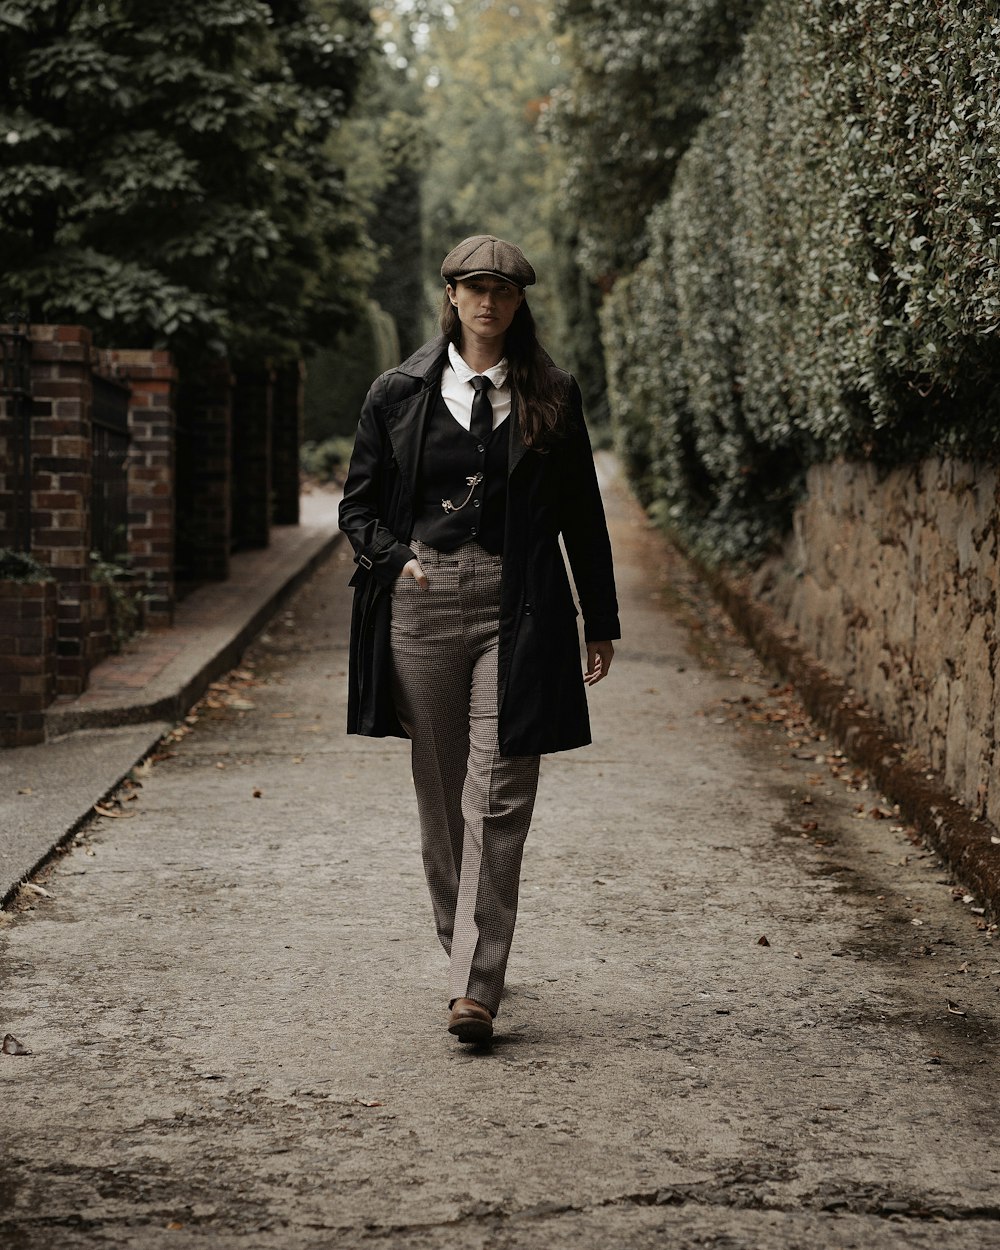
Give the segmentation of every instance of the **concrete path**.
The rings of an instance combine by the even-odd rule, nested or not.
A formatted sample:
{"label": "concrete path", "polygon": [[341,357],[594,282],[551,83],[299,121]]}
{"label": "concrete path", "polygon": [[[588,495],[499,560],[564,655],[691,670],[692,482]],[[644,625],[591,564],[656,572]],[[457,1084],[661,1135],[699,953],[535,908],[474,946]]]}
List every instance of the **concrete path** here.
{"label": "concrete path", "polygon": [[211,681],[227,672],[288,596],[330,552],[340,537],[337,516],[340,491],[317,490],[301,498],[301,524],[272,527],[269,547],[235,554],[228,580],[199,587],[178,605],[174,627],[146,631],[129,642],[121,654],[109,656],[90,672],[87,690],[74,699],[58,699],[46,712],[46,742],[37,746],[0,750],[0,902],[76,828],[205,691]]}
{"label": "concrete path", "polygon": [[1000,954],[992,931],[849,766],[809,731],[788,691],[777,690],[721,626],[616,482],[608,486],[627,634],[609,679],[592,693],[596,746],[544,760],[538,813],[525,860],[521,914],[495,1046],[484,1054],[460,1046],[444,1032],[446,978],[420,870],[406,744],[344,737],[348,554],[338,550],[201,709],[194,724],[93,823],[0,927],[0,1025],[33,1053],[1,1056],[0,1244],[12,1250],[89,1247],[392,1248],[567,1250],[874,1248],[978,1250],[1000,1244],[1000,1163],[995,1150]]}

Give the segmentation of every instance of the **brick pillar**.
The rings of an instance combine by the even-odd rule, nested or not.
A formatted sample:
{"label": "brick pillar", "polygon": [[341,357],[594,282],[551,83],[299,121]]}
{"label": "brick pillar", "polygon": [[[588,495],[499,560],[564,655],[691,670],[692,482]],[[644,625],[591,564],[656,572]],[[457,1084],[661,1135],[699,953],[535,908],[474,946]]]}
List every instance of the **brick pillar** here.
{"label": "brick pillar", "polygon": [[271,449],[274,383],[274,371],[268,367],[264,369],[242,369],[237,370],[233,401],[233,472],[234,476],[233,539],[235,548],[262,547],[268,545],[271,514]]}
{"label": "brick pillar", "polygon": [[293,361],[282,366],[276,371],[274,394],[272,436],[273,520],[275,524],[299,524],[300,477],[299,458],[303,424],[305,367],[303,361]]}
{"label": "brick pillar", "polygon": [[183,374],[177,390],[176,497],[176,578],[187,585],[228,578],[232,530],[231,476],[232,402],[233,378],[228,361],[217,361]]}
{"label": "brick pillar", "polygon": [[58,585],[57,654],[57,694],[74,696],[86,689],[91,595],[90,589],[92,432],[91,335],[83,326],[32,326],[32,447],[33,464],[32,513],[32,556],[49,567]]}
{"label": "brick pillar", "polygon": [[128,546],[132,568],[143,577],[146,598],[144,620],[150,626],[170,626],[173,622],[175,599],[174,576],[175,542],[175,412],[177,372],[169,352],[141,350],[114,350],[104,355],[132,388],[129,415],[130,442],[128,480]]}
{"label": "brick pillar", "polygon": [[17,544],[15,525],[16,493],[18,485],[16,480],[18,436],[14,416],[14,402],[0,395],[0,547],[14,548]]}
{"label": "brick pillar", "polygon": [[58,594],[55,581],[27,583],[0,580],[0,747],[12,747],[30,745],[44,741],[44,710],[56,696],[56,629]]}

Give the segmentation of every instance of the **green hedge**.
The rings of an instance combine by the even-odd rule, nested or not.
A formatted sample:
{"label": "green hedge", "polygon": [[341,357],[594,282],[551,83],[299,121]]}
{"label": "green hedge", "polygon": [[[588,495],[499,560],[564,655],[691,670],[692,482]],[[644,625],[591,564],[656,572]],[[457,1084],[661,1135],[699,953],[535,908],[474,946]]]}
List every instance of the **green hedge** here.
{"label": "green hedge", "polygon": [[393,318],[375,300],[368,300],[352,327],[339,335],[335,346],[318,352],[307,360],[304,399],[303,435],[308,443],[321,444],[331,439],[353,436],[364,400],[373,380],[382,373],[400,363],[399,339]]}
{"label": "green hedge", "polygon": [[604,310],[603,327],[619,443],[642,488],[704,557],[729,558],[759,553],[786,521],[808,464],[843,454],[893,463],[935,452],[995,454],[1000,443],[1000,268],[998,150],[1000,146],[1000,6],[944,0],[925,6],[881,0],[772,0],[747,38],[738,69],[680,162],[670,195],[646,222],[652,251],[627,282],[619,282]]}
{"label": "green hedge", "polygon": [[577,231],[577,257],[589,277],[604,280],[635,265],[648,249],[642,223],[652,208],[668,193],[678,159],[713,101],[720,71],[733,60],[762,0],[556,0],[554,11],[558,28],[569,35],[572,70],[568,84],[554,92],[547,125],[565,149],[566,163],[561,196],[566,215]]}

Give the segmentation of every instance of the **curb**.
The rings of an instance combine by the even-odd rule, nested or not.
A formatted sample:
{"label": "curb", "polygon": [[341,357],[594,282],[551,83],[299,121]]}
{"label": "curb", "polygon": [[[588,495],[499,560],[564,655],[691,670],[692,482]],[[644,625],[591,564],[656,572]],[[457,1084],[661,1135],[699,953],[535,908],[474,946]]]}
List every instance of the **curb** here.
{"label": "curb", "polygon": [[958,880],[984,904],[992,920],[1000,919],[1000,847],[990,839],[1000,836],[990,822],[971,813],[946,789],[940,776],[906,757],[905,751],[878,716],[861,701],[844,682],[830,674],[810,653],[792,640],[776,615],[723,575],[692,560],[693,566],[737,628],[763,662],[782,674],[795,687],[810,715],[836,739],[842,750],[870,773],[882,791],[899,807],[901,814],[942,858]]}
{"label": "curb", "polygon": [[[344,536],[334,529],[301,555],[301,561],[247,609],[246,616],[232,620],[232,632],[190,655],[190,664],[160,683],[160,688],[137,693],[135,698],[88,708],[52,707],[46,712],[46,742],[0,753],[0,772],[4,772],[0,793],[0,911],[6,906],[22,884],[53,858],[94,813],[94,806],[110,797],[135,766],[145,758],[215,680],[236,665],[246,648],[286,601],[334,551]],[[44,810],[20,809],[18,795],[33,793]]]}
{"label": "curb", "polygon": [[185,676],[181,685],[156,697],[123,705],[87,708],[53,705],[46,712],[46,733],[49,740],[86,729],[138,725],[153,721],[179,721],[204,693],[210,684],[234,666],[247,646],[291,595],[331,554],[343,537],[338,530],[311,553],[301,566],[255,609],[234,634],[212,654],[192,673]]}

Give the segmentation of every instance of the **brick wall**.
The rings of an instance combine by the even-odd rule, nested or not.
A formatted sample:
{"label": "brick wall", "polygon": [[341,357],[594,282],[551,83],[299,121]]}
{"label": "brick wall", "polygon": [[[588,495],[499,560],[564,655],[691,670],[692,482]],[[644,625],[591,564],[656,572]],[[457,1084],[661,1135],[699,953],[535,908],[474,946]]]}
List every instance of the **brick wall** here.
{"label": "brick wall", "polygon": [[807,498],[796,512],[793,533],[781,556],[768,561],[755,575],[753,588],[796,632],[800,641],[829,669],[852,686],[898,736],[943,775],[950,789],[977,813],[1000,825],[1000,669],[997,643],[1000,533],[1000,472],[998,468],[936,458],[881,475],[871,464],[834,463],[809,470]]}
{"label": "brick wall", "polygon": [[272,432],[272,489],[273,507],[272,520],[274,524],[299,524],[300,479],[299,454],[303,431],[305,365],[300,361],[294,361],[279,368],[275,375]]}
{"label": "brick wall", "polygon": [[0,581],[0,746],[9,747],[31,745],[44,740],[44,710],[56,695],[56,627],[57,587],[54,581],[31,583]]}

